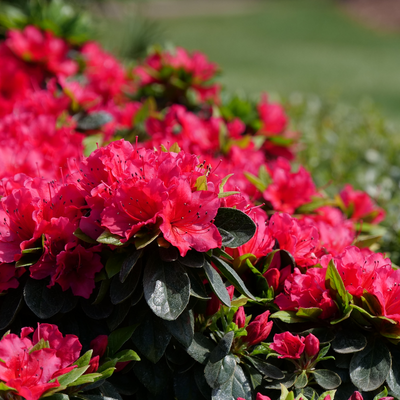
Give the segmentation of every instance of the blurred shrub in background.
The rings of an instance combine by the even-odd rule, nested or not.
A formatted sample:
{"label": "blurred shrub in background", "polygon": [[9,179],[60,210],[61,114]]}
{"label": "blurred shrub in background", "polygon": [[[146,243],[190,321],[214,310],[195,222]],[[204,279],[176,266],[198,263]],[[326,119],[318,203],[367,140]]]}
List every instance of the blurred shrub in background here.
{"label": "blurred shrub in background", "polygon": [[340,102],[340,99],[295,93],[283,100],[294,129],[302,133],[302,139],[303,147],[299,153],[299,162],[311,172],[317,186],[324,187],[327,192],[332,193],[343,187],[345,183],[350,183],[357,189],[365,190],[373,197],[388,211],[385,223],[388,230],[384,238],[383,250],[390,252],[392,259],[396,264],[400,264],[400,253],[397,249],[400,236],[400,161],[398,154],[400,139],[397,128],[386,120],[372,101],[362,101],[359,106],[353,106]]}

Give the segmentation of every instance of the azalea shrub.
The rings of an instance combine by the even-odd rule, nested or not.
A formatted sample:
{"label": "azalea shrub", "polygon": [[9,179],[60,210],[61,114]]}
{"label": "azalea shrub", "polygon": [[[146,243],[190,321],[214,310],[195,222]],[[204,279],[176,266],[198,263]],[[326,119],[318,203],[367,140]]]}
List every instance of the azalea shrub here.
{"label": "azalea shrub", "polygon": [[400,398],[400,272],[384,252],[379,252],[379,226],[386,214],[369,195],[347,183],[333,196],[317,186],[307,168],[298,164],[297,153],[301,146],[301,133],[293,132],[285,109],[262,93],[257,101],[223,94],[217,79],[219,67],[200,52],[153,47],[146,58],[126,67],[94,41],[83,40],[43,25],[43,20],[28,19],[10,27],[0,45],[2,59],[0,79],[1,196],[0,207],[0,328],[4,335],[0,342],[0,397],[10,399],[88,400],[115,399],[233,399],[258,400]]}

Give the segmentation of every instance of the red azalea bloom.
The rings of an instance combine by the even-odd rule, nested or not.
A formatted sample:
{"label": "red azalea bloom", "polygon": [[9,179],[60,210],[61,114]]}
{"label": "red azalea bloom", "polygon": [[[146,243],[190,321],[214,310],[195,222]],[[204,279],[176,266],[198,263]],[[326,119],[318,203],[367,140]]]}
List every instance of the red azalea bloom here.
{"label": "red azalea bloom", "polygon": [[261,100],[257,107],[260,118],[263,124],[260,130],[260,133],[267,136],[273,136],[281,133],[286,127],[287,121],[287,117],[282,106],[278,104],[274,104],[268,103],[267,95],[265,92],[262,96]]}
{"label": "red azalea bloom", "polygon": [[374,203],[368,195],[368,194],[362,191],[354,190],[351,185],[347,184],[344,188],[340,193],[340,196],[343,202],[347,209],[350,218],[356,221],[361,220],[365,221],[370,223],[377,224],[382,221],[385,217],[385,211]]}
{"label": "red azalea bloom", "polygon": [[257,316],[246,328],[247,336],[242,336],[242,340],[250,346],[257,344],[261,342],[267,338],[271,331],[273,323],[272,321],[268,322],[268,317],[271,312],[267,311]]}
{"label": "red azalea bloom", "polygon": [[[37,400],[48,390],[60,386],[57,380],[54,382],[50,383],[51,380],[70,371],[76,366],[68,366],[79,358],[81,346],[77,337],[73,335],[67,335],[64,339],[57,327],[49,324],[44,324],[43,329],[40,324],[35,332],[33,341],[26,337],[34,330],[31,328],[23,328],[21,332],[21,338],[14,334],[9,334],[2,338],[0,342],[0,358],[4,361],[0,363],[0,378],[6,385],[15,389],[14,393],[19,395],[28,400]],[[43,348],[32,352],[32,348],[40,338],[49,341],[50,348]]]}
{"label": "red azalea bloom", "polygon": [[326,268],[311,268],[307,270],[305,274],[301,274],[299,270],[296,267],[294,273],[289,276],[285,283],[284,292],[279,294],[275,299],[275,302],[281,310],[296,311],[300,308],[319,308],[323,311],[318,317],[322,319],[327,319],[335,316],[338,310],[336,305],[325,285]]}
{"label": "red azalea bloom", "polygon": [[192,248],[201,252],[205,252],[211,249],[221,246],[222,240],[217,228],[213,223],[213,221],[220,205],[220,200],[215,192],[200,190],[192,193],[190,186],[186,180],[179,179],[169,191],[169,199],[165,201],[164,208],[162,212],[163,221],[160,227],[165,239],[170,243],[178,248],[182,257]]}
{"label": "red azalea bloom", "polygon": [[316,227],[312,225],[306,225],[301,223],[287,214],[280,214],[276,213],[270,218],[268,226],[270,234],[274,239],[276,239],[280,249],[288,251],[292,255],[299,266],[308,267],[316,264],[318,260],[314,252],[319,244],[319,236]]}
{"label": "red azalea bloom", "polygon": [[310,333],[310,334],[305,337],[305,342],[304,340],[305,347],[305,351],[308,357],[312,358],[313,357],[319,353],[320,345],[320,343],[317,337]]}
{"label": "red azalea bloom", "polygon": [[290,332],[285,332],[281,334],[275,334],[273,339],[273,343],[270,344],[270,348],[279,354],[278,358],[299,359],[305,348],[304,342],[306,338],[292,335]]}
{"label": "red azalea bloom", "polygon": [[315,186],[309,173],[308,173],[301,165],[297,173],[292,173],[290,164],[285,158],[278,158],[273,169],[269,171],[273,182],[267,188],[263,193],[264,199],[270,202],[275,210],[293,214],[298,207],[311,201],[312,197],[318,195]]}

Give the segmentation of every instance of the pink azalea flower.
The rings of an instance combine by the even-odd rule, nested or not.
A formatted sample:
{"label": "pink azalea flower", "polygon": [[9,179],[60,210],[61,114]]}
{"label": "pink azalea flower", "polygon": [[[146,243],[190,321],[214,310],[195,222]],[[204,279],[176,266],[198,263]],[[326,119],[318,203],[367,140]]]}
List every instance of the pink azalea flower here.
{"label": "pink azalea flower", "polygon": [[306,338],[292,335],[290,332],[285,332],[281,334],[275,334],[273,339],[273,343],[270,344],[270,348],[279,354],[278,358],[299,359],[305,348],[304,342]]}

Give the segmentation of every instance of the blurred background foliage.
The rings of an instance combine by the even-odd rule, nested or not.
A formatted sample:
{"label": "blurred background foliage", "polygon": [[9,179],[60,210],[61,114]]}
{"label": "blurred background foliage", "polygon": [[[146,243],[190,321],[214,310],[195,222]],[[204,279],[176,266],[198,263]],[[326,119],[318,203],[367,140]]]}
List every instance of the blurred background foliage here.
{"label": "blurred background foliage", "polygon": [[[334,194],[347,183],[370,193],[388,212],[386,223],[388,230],[383,248],[390,252],[394,262],[400,265],[400,159],[397,154],[400,147],[400,24],[391,8],[396,6],[400,17],[400,2],[394,0],[250,0],[0,0],[1,13],[0,24],[4,27],[18,27],[28,22],[49,29],[78,45],[88,37],[99,40],[105,48],[129,64],[144,56],[148,47],[156,43],[179,45],[191,50],[200,50],[222,67],[221,81],[228,92],[247,98],[258,99],[262,91],[268,92],[270,100],[282,101],[291,119],[291,128],[302,133],[302,144],[298,161],[309,169],[317,185]],[[373,23],[365,17],[366,7],[374,2],[379,3],[381,23]],[[374,9],[368,13],[374,17]],[[51,6],[43,8],[43,3]]]}

